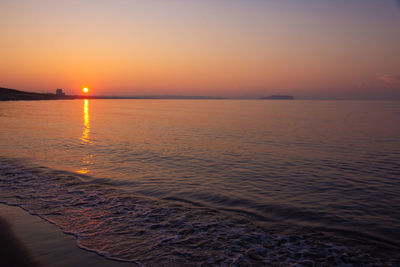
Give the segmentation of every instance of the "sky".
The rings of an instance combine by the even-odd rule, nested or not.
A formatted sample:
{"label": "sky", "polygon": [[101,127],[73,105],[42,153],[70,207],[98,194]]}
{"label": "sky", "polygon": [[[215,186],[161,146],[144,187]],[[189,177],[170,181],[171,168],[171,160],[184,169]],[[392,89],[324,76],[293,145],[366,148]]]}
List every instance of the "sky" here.
{"label": "sky", "polygon": [[78,94],[83,87],[88,86],[92,95],[123,95],[127,96],[148,95],[199,95],[247,98],[258,97],[274,94],[289,94],[299,98],[335,98],[400,99],[400,0],[128,0],[35,0],[0,0],[0,86],[35,92],[54,92],[56,88],[62,88],[69,94]]}

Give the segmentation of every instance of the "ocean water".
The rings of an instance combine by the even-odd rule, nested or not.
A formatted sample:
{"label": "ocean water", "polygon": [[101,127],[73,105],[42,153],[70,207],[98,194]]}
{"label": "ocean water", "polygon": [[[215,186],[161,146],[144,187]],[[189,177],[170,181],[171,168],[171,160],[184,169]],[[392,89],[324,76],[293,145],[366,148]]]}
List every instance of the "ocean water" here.
{"label": "ocean water", "polygon": [[25,101],[0,103],[0,202],[18,206],[59,226],[65,232],[75,235],[79,246],[113,259],[129,261],[148,266],[165,265],[268,265],[278,262],[283,266],[295,264],[304,265],[314,263],[349,266],[356,264],[399,265],[400,226],[400,103],[371,101],[283,101],[227,100],[62,100],[56,101]]}

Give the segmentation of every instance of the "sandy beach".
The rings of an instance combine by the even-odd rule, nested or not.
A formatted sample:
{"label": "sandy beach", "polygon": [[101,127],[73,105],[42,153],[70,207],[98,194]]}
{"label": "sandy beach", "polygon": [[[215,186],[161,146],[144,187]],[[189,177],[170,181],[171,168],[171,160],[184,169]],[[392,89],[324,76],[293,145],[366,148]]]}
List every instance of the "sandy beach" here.
{"label": "sandy beach", "polygon": [[132,263],[120,262],[107,259],[92,252],[86,251],[77,247],[75,237],[65,234],[57,227],[45,221],[39,217],[31,215],[19,207],[0,204],[0,231],[1,261],[0,265],[5,266],[30,266],[28,267],[43,266],[65,267],[74,266],[92,266],[101,267],[116,266],[120,267],[129,266],[137,266]]}

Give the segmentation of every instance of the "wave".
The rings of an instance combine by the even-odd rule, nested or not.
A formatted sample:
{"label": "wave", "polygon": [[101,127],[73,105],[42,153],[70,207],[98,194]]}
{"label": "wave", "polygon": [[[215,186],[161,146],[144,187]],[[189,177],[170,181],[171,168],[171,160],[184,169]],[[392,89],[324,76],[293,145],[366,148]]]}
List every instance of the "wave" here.
{"label": "wave", "polygon": [[277,231],[258,224],[247,217],[239,215],[232,216],[210,208],[168,199],[163,199],[134,195],[106,179],[96,179],[91,177],[27,164],[14,159],[0,158],[0,202],[11,205],[16,205],[60,227],[64,233],[76,235],[78,247],[95,252],[110,259],[134,262],[140,265],[149,266],[183,265],[188,266],[211,265],[270,265],[277,263],[283,266],[298,264],[321,263],[346,266],[355,263],[362,265],[398,265],[400,261],[398,248],[392,246],[387,249],[376,249],[387,245],[368,242],[362,239],[347,244],[343,239],[311,229],[296,231]]}

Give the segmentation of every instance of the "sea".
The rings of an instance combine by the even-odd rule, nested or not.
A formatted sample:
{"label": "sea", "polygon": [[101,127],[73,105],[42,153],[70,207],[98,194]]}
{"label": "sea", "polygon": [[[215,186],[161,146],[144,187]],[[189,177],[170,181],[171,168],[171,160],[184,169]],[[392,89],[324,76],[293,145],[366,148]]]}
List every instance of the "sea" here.
{"label": "sea", "polygon": [[76,236],[78,246],[114,260],[129,261],[143,266],[400,266],[400,101],[261,100],[183,100],[131,99],[109,100],[81,100],[0,102],[0,202],[21,207],[28,212],[58,226],[64,233]]}

